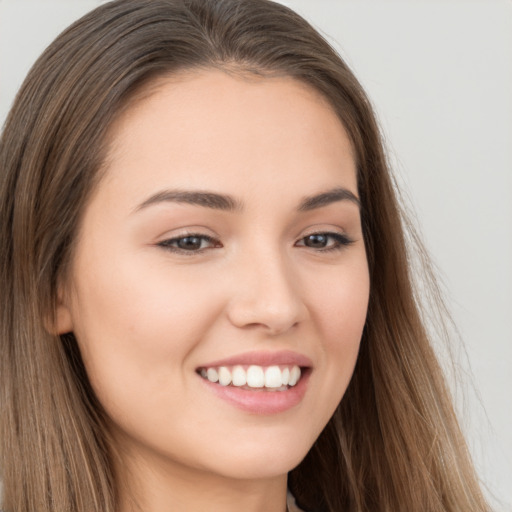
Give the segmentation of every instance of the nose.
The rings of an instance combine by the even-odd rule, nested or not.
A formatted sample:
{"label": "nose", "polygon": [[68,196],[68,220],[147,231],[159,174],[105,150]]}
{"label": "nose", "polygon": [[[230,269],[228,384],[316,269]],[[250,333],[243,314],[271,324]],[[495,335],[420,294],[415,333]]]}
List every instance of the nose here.
{"label": "nose", "polygon": [[265,331],[268,335],[275,336],[286,332],[303,321],[307,316],[307,308],[300,290],[300,283],[295,274],[292,265],[281,255],[272,252],[252,258],[239,266],[232,274],[232,292],[228,307],[228,317],[232,324],[240,328],[259,328]]}

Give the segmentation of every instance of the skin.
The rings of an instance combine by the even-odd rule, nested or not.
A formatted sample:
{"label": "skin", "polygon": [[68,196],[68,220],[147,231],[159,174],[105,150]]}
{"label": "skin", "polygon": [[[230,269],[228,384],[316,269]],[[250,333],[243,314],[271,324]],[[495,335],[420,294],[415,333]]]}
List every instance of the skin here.
{"label": "skin", "polygon": [[[145,97],[130,107],[111,129],[112,144],[104,176],[85,210],[68,281],[63,285],[58,314],[58,331],[75,333],[90,381],[108,416],[119,459],[117,470],[121,488],[121,512],[143,509],[150,512],[222,510],[284,512],[287,473],[301,461],[323,429],[346,390],[355,364],[367,310],[369,278],[358,203],[344,198],[303,212],[296,209],[304,198],[342,187],[357,196],[356,171],[352,148],[344,128],[326,101],[312,89],[288,77],[266,78],[235,76],[212,70],[200,70],[162,80]],[[248,352],[270,352],[288,349],[309,358],[313,365],[302,402],[277,414],[258,414],[241,410],[212,393],[195,370],[206,363]],[[168,189],[211,191],[232,196],[240,207],[233,212],[174,201],[154,201],[141,207],[151,196]],[[160,244],[192,233],[212,237],[216,242],[202,241],[200,250],[177,252]],[[326,247],[311,246],[310,234],[335,233],[350,239],[350,245],[339,244],[330,234],[324,238]]]}

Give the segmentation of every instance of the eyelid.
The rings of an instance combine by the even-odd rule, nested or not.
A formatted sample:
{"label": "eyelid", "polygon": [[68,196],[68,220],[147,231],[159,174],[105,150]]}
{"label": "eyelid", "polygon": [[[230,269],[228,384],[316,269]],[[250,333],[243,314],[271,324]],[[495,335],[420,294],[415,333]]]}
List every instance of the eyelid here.
{"label": "eyelid", "polygon": [[[303,236],[297,241],[295,245],[300,247],[304,247],[312,250],[318,252],[323,252],[340,251],[353,244],[355,240],[349,237],[347,234],[336,231],[323,230],[319,229],[308,233]],[[308,247],[305,243],[299,244],[299,242],[304,242],[307,238],[315,235],[327,237],[335,240],[336,244],[322,248]]]}
{"label": "eyelid", "polygon": [[[202,253],[210,249],[222,247],[219,239],[211,235],[203,233],[191,231],[188,231],[163,239],[155,244],[157,246],[165,250],[175,253],[190,256]],[[182,248],[173,246],[172,244],[186,238],[198,238],[209,243],[212,246],[193,250],[184,249]]]}
{"label": "eyelid", "polygon": [[[223,246],[218,237],[190,229],[175,235],[163,239],[156,243],[155,245],[167,251],[188,256],[197,255],[209,250]],[[322,253],[334,251],[340,251],[354,243],[354,240],[344,233],[327,229],[317,229],[306,233],[294,243],[294,246],[309,249],[315,252]],[[188,238],[196,238],[201,240],[201,244],[205,241],[209,246],[207,247],[189,248],[189,249],[176,246],[179,241]],[[332,241],[324,247],[317,247],[306,245],[305,241],[310,237],[315,236],[324,236]]]}

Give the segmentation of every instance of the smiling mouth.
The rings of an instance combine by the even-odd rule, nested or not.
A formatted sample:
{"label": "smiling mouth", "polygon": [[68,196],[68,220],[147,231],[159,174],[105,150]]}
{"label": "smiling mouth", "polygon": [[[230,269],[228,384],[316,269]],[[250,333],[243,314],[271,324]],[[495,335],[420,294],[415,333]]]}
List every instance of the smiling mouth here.
{"label": "smiling mouth", "polygon": [[285,391],[295,386],[300,380],[305,369],[301,369],[298,365],[280,365],[264,366],[252,365],[248,366],[238,365],[233,366],[205,367],[198,368],[197,372],[202,378],[210,382],[225,386],[234,387],[247,390],[256,391]]}

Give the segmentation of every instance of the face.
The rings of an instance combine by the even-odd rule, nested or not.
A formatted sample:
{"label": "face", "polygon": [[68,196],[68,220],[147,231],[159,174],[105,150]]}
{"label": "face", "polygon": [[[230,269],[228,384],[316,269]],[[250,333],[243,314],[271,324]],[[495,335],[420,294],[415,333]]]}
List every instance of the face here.
{"label": "face", "polygon": [[123,452],[142,463],[233,478],[262,478],[285,474],[300,462],[328,421],[345,392],[355,364],[366,314],[369,290],[369,278],[357,196],[356,171],[352,148],[343,126],[325,100],[308,87],[290,78],[247,78],[230,76],[219,71],[199,71],[162,81],[151,94],[128,109],[112,128],[112,143],[105,174],[85,210],[70,271],[58,313],[59,332],[74,331],[92,387],[111,421],[113,436]]}

